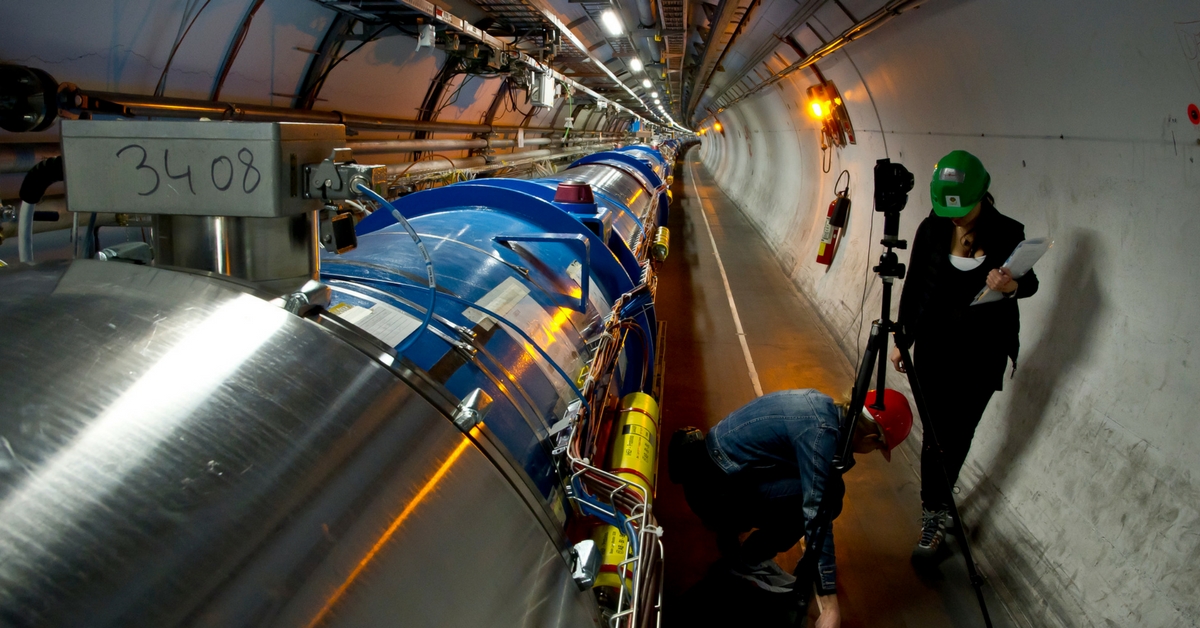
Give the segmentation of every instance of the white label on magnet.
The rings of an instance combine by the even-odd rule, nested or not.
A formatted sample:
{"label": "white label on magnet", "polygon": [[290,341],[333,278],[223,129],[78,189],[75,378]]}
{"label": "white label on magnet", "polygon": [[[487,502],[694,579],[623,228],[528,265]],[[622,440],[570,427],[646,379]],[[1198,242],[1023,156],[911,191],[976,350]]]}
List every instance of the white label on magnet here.
{"label": "white label on magnet", "polygon": [[339,312],[339,316],[345,321],[355,325],[364,331],[387,345],[394,347],[398,345],[421,326],[421,320],[400,309],[384,303],[376,303],[369,308],[357,306],[351,306],[346,310]]}
{"label": "white label on magnet", "polygon": [[[529,294],[529,288],[517,279],[511,277],[506,279],[476,302],[482,307],[495,313],[500,316],[506,316],[511,309],[523,298]],[[485,330],[489,330],[496,324],[490,317],[479,309],[467,308],[464,312],[465,317],[480,326]]]}

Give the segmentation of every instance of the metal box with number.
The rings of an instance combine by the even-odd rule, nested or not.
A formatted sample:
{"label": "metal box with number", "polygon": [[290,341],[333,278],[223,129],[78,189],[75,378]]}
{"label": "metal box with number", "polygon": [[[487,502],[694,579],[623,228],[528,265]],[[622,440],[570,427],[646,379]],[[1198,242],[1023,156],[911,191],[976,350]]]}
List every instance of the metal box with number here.
{"label": "metal box with number", "polygon": [[346,146],[344,126],[331,124],[182,121],[125,121],[63,120],[62,138],[68,209],[75,212],[248,217],[286,217],[321,208],[321,201],[303,198],[303,166],[327,160],[335,148]]}

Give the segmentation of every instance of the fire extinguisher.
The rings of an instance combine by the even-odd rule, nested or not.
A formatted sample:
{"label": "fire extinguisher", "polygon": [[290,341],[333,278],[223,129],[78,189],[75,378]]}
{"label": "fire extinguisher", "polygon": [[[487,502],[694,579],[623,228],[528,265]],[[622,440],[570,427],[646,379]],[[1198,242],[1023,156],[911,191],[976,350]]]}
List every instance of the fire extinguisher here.
{"label": "fire extinguisher", "polygon": [[[841,232],[846,224],[851,203],[848,197],[849,179],[849,172],[844,170],[841,174],[846,176],[846,185],[841,192],[837,192],[834,200],[830,203],[823,234],[820,242],[816,261],[827,266],[831,265],[837,250]],[[841,180],[840,174],[837,182]]]}

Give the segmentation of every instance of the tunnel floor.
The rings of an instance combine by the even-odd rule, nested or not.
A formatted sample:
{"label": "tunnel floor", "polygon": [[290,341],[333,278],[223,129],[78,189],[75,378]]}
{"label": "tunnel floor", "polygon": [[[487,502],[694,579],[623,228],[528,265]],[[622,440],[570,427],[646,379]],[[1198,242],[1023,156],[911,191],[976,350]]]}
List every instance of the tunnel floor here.
{"label": "tunnel floor", "polygon": [[[661,441],[664,447],[675,429],[692,424],[706,430],[756,395],[714,252],[714,243],[721,257],[744,332],[746,343],[764,393],[791,388],[815,388],[840,400],[849,396],[854,370],[808,302],[796,290],[757,231],[729,198],[717,187],[692,148],[677,165],[670,219],[671,254],[660,275],[657,303],[658,317],[667,323],[667,346]],[[908,560],[919,533],[919,481],[908,453],[898,448],[890,465],[879,455],[859,456],[857,465],[846,475],[847,494],[842,514],[835,522],[839,599],[844,627],[899,627],[984,626],[956,544],[936,574],[918,577]],[[715,538],[688,509],[681,488],[667,480],[664,451],[654,511],[664,529],[666,568],[663,626],[793,626],[788,616],[794,605],[789,596],[762,592],[746,582],[729,578],[719,564]],[[1015,625],[994,592],[985,585],[994,626]],[[776,558],[785,569],[792,570],[802,551],[798,547]]]}

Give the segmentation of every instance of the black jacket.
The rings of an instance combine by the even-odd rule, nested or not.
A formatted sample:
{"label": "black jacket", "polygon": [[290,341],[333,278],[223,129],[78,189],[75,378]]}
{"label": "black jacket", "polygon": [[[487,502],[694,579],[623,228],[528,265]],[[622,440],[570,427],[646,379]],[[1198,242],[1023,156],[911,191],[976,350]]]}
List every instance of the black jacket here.
{"label": "black jacket", "polygon": [[[920,225],[915,236],[900,300],[898,319],[902,330],[895,336],[898,344],[907,348],[916,341],[918,353],[925,347],[958,345],[962,353],[984,358],[999,358],[1001,366],[1010,357],[1015,368],[1019,350],[1019,314],[1017,299],[1029,297],[1038,291],[1039,282],[1033,269],[1019,279],[1015,297],[976,306],[969,305],[978,291],[985,287],[987,274],[1004,263],[1025,236],[1023,225],[985,204],[975,226],[975,244],[986,256],[984,263],[973,271],[960,271],[951,265],[949,257],[954,226],[950,219],[931,213]],[[1003,374],[1003,367],[992,384],[999,390]]]}

